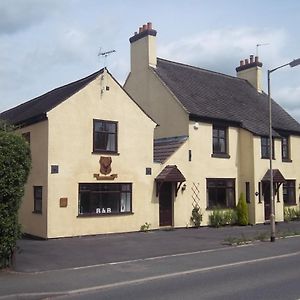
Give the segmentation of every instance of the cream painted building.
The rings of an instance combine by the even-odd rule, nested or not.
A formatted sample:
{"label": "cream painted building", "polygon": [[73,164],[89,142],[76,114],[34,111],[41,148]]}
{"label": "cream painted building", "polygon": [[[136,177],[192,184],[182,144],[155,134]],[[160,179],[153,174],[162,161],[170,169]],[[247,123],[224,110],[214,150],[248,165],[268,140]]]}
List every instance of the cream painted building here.
{"label": "cream painted building", "polygon": [[1,118],[5,119],[16,125],[21,126],[19,130],[29,142],[32,155],[32,169],[26,187],[25,194],[20,211],[20,222],[25,233],[44,238],[51,238],[115,232],[136,231],[147,221],[157,226],[158,220],[158,204],[153,196],[153,135],[156,124],[129,96],[106,69],[102,70],[80,80],[61,87],[1,114]]}
{"label": "cream painted building", "polygon": [[[156,56],[156,31],[149,22],[130,38],[131,56],[131,70],[123,87],[159,125],[155,130],[155,151],[168,153],[156,160],[162,168],[168,165],[176,165],[186,179],[184,187],[170,205],[172,213],[170,225],[183,226],[189,223],[192,207],[199,204],[204,215],[203,224],[208,224],[208,218],[214,207],[227,208],[234,208],[242,191],[246,195],[251,223],[263,223],[269,220],[270,213],[269,156],[268,97],[262,90],[262,64],[254,55],[240,62],[240,66],[236,68],[237,77],[230,76],[188,65],[162,59]],[[284,221],[284,206],[299,206],[300,164],[300,125],[273,100],[273,133],[274,155],[273,164],[274,185],[276,193],[275,210],[277,221]]]}
{"label": "cream painted building", "polygon": [[[107,70],[103,69],[87,77],[58,88],[0,114],[0,118],[20,127],[19,131],[30,144],[33,165],[25,190],[25,194],[20,211],[20,221],[25,233],[44,238],[51,238],[121,232],[137,231],[147,222],[152,230],[167,226],[178,227],[192,227],[190,219],[193,208],[199,205],[203,214],[203,225],[209,225],[209,216],[215,207],[226,209],[235,207],[241,192],[246,195],[251,224],[263,223],[270,218],[268,113],[267,97],[262,90],[262,63],[251,55],[249,60],[241,61],[235,77],[163,59],[156,57],[156,32],[149,22],[130,38],[131,50],[131,70],[123,89]],[[276,196],[276,221],[282,221],[284,216],[284,206],[298,206],[300,178],[300,125],[277,104],[273,102],[274,177]]]}

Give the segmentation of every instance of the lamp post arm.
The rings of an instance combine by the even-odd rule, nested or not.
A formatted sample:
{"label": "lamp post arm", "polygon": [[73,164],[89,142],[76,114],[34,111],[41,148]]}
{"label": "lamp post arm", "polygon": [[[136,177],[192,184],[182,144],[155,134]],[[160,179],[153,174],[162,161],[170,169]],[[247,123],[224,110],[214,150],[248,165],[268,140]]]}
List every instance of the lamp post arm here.
{"label": "lamp post arm", "polygon": [[286,66],[290,65],[290,63],[285,63],[287,64],[284,64],[280,66],[270,70],[268,70],[268,74],[273,72],[277,70]]}

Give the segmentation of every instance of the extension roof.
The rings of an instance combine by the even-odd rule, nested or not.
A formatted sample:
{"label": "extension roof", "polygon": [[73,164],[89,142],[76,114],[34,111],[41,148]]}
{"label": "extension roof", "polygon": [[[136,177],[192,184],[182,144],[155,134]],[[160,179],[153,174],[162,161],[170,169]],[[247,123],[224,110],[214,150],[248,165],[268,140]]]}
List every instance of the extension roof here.
{"label": "extension roof", "polygon": [[76,81],[63,86],[57,88],[31,100],[21,104],[15,107],[0,114],[0,119],[3,119],[14,125],[27,125],[46,119],[46,113],[82,89],[88,84],[93,81],[96,77],[103,73],[104,69],[102,69],[86,77]]}
{"label": "extension roof", "polygon": [[188,138],[187,136],[180,136],[176,137],[163,138],[155,139],[154,142],[154,162],[163,163],[173,154],[181,147]]}
{"label": "extension roof", "polygon": [[[214,122],[218,121],[231,123],[235,126],[243,128],[257,135],[265,136],[269,135],[268,98],[265,93],[260,93],[246,80],[188,65],[157,58],[157,67],[152,69],[175,96],[187,112],[191,120],[199,121]],[[287,113],[282,107],[272,100],[272,112],[273,136],[279,136],[278,131],[285,131],[293,134],[300,135],[300,124]]]}

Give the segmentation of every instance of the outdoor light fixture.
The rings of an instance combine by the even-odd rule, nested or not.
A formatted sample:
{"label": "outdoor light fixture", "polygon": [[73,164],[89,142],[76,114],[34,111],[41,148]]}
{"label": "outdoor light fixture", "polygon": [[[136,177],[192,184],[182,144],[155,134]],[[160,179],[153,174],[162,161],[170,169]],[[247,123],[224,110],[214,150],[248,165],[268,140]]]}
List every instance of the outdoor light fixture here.
{"label": "outdoor light fixture", "polygon": [[273,190],[273,174],[272,161],[273,157],[272,140],[272,106],[271,95],[270,78],[270,74],[275,71],[288,65],[291,67],[294,67],[300,64],[300,58],[298,58],[288,63],[275,68],[270,70],[268,70],[267,75],[268,75],[267,80],[268,78],[267,84],[268,82],[268,92],[269,114],[269,152],[270,174],[270,206],[271,210],[270,217],[271,233],[270,240],[271,242],[275,242],[275,196]]}

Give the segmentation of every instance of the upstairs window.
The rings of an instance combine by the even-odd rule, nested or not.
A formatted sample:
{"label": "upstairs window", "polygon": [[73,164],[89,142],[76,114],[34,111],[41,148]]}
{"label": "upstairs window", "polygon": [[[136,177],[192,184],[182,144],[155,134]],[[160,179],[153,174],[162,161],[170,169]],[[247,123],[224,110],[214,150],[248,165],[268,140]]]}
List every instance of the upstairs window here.
{"label": "upstairs window", "polygon": [[[270,148],[269,137],[261,137],[261,158],[268,159],[270,158]],[[272,156],[273,160],[275,158],[274,147],[274,140],[272,139]]]}
{"label": "upstairs window", "polygon": [[117,122],[100,120],[94,120],[93,123],[93,152],[98,153],[116,153],[117,151]]}
{"label": "upstairs window", "polygon": [[296,205],[296,197],[295,184],[295,180],[286,180],[283,184],[283,200],[285,205]]}
{"label": "upstairs window", "polygon": [[289,141],[289,137],[287,136],[283,136],[281,139],[281,144],[282,156],[282,160],[284,161],[288,161],[290,160],[290,156]]}
{"label": "upstairs window", "polygon": [[221,154],[222,155],[227,154],[227,128],[224,126],[213,125],[213,154],[219,155]]}

